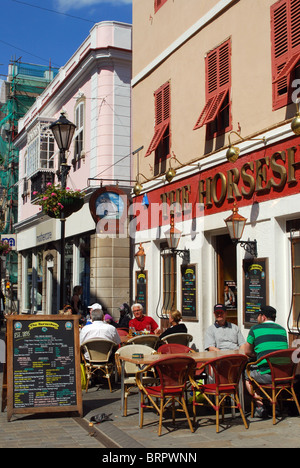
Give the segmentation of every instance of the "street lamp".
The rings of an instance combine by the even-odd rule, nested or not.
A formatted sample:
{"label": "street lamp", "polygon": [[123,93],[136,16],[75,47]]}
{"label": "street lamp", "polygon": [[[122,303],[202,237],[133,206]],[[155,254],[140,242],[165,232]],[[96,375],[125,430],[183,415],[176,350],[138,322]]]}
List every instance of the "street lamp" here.
{"label": "street lamp", "polygon": [[250,254],[254,257],[257,257],[257,240],[251,241],[242,241],[240,240],[243,234],[244,229],[247,219],[238,213],[238,209],[235,202],[232,210],[232,214],[224,220],[226,224],[231,239],[233,243],[237,244],[238,243]]}
{"label": "street lamp", "polygon": [[[65,153],[69,150],[76,127],[75,123],[69,122],[62,111],[60,117],[57,121],[52,123],[49,127],[53,134],[58,147],[60,151],[59,167],[58,178],[61,182],[61,186],[64,190],[66,187],[66,182],[70,167],[67,163]],[[60,309],[62,309],[64,305],[64,275],[65,253],[65,223],[64,210],[62,208],[60,222],[61,220],[61,233],[60,256]]]}
{"label": "street lamp", "polygon": [[167,240],[168,246],[172,253],[180,256],[184,261],[187,265],[190,261],[190,253],[189,249],[187,249],[181,250],[177,249],[181,236],[181,231],[180,231],[175,227],[174,218],[174,212],[175,211],[171,210],[170,215],[170,228],[165,234]]}

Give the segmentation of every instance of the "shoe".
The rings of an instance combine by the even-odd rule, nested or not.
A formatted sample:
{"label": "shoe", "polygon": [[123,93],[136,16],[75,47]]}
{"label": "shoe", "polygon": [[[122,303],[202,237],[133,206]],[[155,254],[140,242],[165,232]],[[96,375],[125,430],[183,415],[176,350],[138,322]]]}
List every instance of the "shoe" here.
{"label": "shoe", "polygon": [[268,417],[268,413],[267,409],[263,406],[257,406],[254,413],[254,418],[267,419]]}

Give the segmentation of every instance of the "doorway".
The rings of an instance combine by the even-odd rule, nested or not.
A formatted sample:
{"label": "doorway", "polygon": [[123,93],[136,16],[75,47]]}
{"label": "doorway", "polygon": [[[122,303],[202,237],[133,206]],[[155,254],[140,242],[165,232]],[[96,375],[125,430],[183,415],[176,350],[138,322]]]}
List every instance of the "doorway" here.
{"label": "doorway", "polygon": [[236,257],[236,247],[231,240],[230,235],[222,235],[216,237],[217,261],[217,299],[219,303],[224,303],[227,308],[227,313],[228,321],[237,324],[237,280]]}

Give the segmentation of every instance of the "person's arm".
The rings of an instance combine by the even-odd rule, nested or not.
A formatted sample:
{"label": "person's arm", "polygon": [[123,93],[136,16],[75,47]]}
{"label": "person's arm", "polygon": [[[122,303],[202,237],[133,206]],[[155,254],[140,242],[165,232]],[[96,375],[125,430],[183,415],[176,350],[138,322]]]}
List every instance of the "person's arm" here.
{"label": "person's arm", "polygon": [[157,323],[156,322],[152,317],[151,319],[151,328],[153,333],[157,335],[158,335],[162,332],[161,331]]}
{"label": "person's arm", "polygon": [[208,351],[219,351],[219,348],[216,347],[216,341],[215,336],[213,332],[213,328],[211,327],[209,327],[206,332],[205,334],[204,345],[204,349]]}
{"label": "person's arm", "polygon": [[248,342],[246,342],[243,346],[243,352],[249,357],[255,357],[256,353],[255,355],[253,344],[251,344]]}
{"label": "person's arm", "polygon": [[208,351],[220,351],[220,349],[214,346],[211,346],[207,348],[204,348]]}

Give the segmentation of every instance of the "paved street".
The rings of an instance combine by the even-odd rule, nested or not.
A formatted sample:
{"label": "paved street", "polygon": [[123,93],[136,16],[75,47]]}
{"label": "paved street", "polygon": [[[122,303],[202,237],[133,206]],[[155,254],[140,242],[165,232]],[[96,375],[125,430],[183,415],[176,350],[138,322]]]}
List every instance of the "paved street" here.
{"label": "paved street", "polygon": [[[5,412],[0,414],[0,448],[99,448],[160,449],[174,449],[223,448],[300,448],[300,417],[285,415],[274,427],[271,419],[261,420],[249,418],[249,408],[246,404],[247,419],[249,424],[249,430],[245,429],[240,417],[232,419],[230,414],[226,415],[225,424],[221,426],[220,434],[216,434],[214,414],[206,412],[194,433],[191,433],[185,420],[179,415],[175,428],[170,420],[166,420],[163,424],[162,436],[158,437],[157,433],[158,425],[158,416],[151,411],[145,411],[144,426],[142,430],[138,428],[138,396],[136,392],[128,397],[128,417],[122,417],[120,413],[120,383],[114,383],[112,394],[110,393],[107,384],[103,383],[99,386],[90,388],[88,392],[83,391],[83,419],[73,414],[66,414],[54,413],[50,415],[14,415],[9,423]],[[91,416],[101,413],[111,414],[111,420],[92,426],[88,426]],[[0,380],[2,389],[2,366],[0,366]]]}

